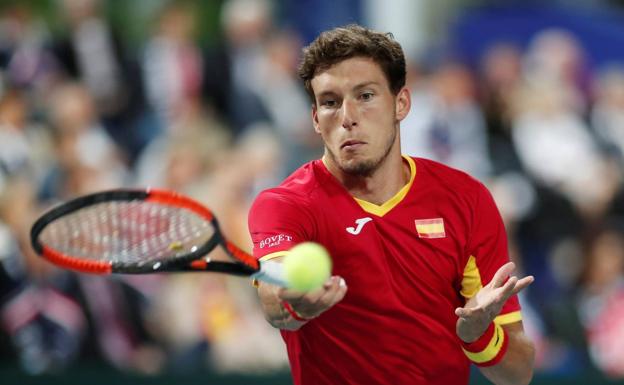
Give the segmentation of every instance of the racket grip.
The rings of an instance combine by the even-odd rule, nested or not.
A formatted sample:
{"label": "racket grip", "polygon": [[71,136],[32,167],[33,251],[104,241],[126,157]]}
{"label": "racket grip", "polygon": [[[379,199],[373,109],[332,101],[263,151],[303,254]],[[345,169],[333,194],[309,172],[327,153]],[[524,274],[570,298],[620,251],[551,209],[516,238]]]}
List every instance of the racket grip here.
{"label": "racket grip", "polygon": [[260,270],[252,275],[251,278],[279,286],[284,287],[288,287],[285,277],[283,265],[281,263],[270,261],[260,261]]}

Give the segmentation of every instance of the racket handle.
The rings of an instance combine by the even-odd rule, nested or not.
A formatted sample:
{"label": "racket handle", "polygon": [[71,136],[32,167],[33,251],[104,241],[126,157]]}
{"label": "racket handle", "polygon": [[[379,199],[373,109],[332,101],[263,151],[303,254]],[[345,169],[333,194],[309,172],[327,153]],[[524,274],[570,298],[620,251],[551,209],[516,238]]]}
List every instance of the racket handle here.
{"label": "racket handle", "polygon": [[261,281],[283,287],[287,287],[288,286],[285,278],[284,269],[282,264],[277,262],[268,261],[262,262],[261,260],[260,265],[260,270],[250,277]]}

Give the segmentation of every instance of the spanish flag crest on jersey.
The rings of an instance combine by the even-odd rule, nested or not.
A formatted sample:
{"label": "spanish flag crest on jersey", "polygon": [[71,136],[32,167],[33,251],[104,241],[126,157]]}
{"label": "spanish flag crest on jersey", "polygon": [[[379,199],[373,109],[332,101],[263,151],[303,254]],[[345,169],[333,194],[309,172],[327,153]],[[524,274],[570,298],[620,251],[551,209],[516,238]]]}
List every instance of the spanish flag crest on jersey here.
{"label": "spanish flag crest on jersey", "polygon": [[433,218],[431,219],[423,219],[415,220],[415,225],[419,238],[442,238],[446,237],[443,218]]}

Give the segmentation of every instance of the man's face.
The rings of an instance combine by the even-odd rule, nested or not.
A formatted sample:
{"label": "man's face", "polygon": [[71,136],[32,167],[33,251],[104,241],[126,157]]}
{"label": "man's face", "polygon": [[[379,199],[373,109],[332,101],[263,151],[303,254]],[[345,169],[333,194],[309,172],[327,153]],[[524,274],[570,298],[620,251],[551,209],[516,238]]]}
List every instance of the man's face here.
{"label": "man's face", "polygon": [[312,111],[315,131],[322,136],[326,150],[326,161],[348,174],[366,176],[371,175],[383,162],[393,149],[400,152],[398,137],[399,122],[408,114],[410,105],[409,92],[404,87],[396,96],[391,92],[388,82],[380,66],[371,59],[363,57],[354,57],[338,63],[313,78],[311,82],[316,102]]}

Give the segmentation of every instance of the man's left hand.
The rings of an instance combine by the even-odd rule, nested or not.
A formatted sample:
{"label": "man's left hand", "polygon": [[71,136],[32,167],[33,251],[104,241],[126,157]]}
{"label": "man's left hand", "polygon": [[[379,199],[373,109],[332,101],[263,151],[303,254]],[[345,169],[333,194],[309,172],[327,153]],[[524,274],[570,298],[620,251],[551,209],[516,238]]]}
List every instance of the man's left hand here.
{"label": "man's left hand", "polygon": [[512,262],[508,262],[497,271],[491,281],[474,295],[466,304],[463,308],[456,308],[455,313],[459,318],[456,325],[456,331],[458,336],[464,341],[468,343],[475,341],[485,332],[493,320],[500,312],[504,304],[512,295],[516,294],[531,284],[534,280],[534,276],[527,276],[521,279],[510,275],[515,269],[515,264]]}

